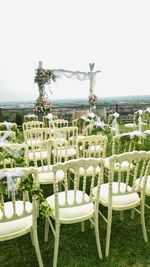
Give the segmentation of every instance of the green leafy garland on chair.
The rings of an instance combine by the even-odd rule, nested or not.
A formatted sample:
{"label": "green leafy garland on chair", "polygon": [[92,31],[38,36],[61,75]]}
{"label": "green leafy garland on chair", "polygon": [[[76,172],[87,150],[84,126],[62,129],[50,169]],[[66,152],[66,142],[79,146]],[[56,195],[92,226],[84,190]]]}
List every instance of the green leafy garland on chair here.
{"label": "green leafy garland on chair", "polygon": [[144,145],[142,141],[141,140],[141,136],[138,136],[134,135],[131,139],[130,135],[123,135],[125,136],[121,136],[119,140],[117,138],[115,141],[115,146],[119,148],[120,148],[118,152],[121,153],[126,152],[128,151],[127,147],[127,143],[128,145],[130,141],[132,147],[134,147],[134,151],[135,150],[139,151],[142,150]]}
{"label": "green leafy garland on chair", "polygon": [[[30,176],[22,179],[18,186],[17,190],[21,195],[24,192],[28,191],[29,195],[34,196],[40,201],[40,207],[39,205],[40,213],[43,216],[50,216],[51,212],[51,210],[47,202],[44,197],[43,192],[43,190],[38,186],[34,186],[34,189],[33,186],[33,178]],[[18,152],[17,150],[13,150],[9,148],[4,149],[6,150],[0,151],[0,161],[2,161],[8,159],[14,159],[15,165],[21,167],[25,167],[25,163],[23,154],[25,153],[22,150]],[[0,209],[3,209],[4,201],[2,198],[3,198],[3,195],[7,195],[7,183],[1,180],[0,181]]]}

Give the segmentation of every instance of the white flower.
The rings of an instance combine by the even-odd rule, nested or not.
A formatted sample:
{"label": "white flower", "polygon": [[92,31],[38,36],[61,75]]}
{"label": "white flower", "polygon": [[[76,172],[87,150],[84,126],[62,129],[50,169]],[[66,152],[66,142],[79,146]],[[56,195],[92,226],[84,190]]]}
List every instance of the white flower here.
{"label": "white flower", "polygon": [[150,108],[147,108],[146,111],[148,111],[150,114]]}
{"label": "white flower", "polygon": [[138,111],[140,116],[141,114],[142,116],[143,111],[141,109]]}
{"label": "white flower", "polygon": [[81,119],[85,120],[84,121],[88,118],[87,117],[83,115],[82,117],[81,115]]}
{"label": "white flower", "polygon": [[47,117],[49,120],[52,120],[53,116],[50,112],[49,114],[48,112]]}
{"label": "white flower", "polygon": [[90,122],[91,120],[85,117],[85,122]]}
{"label": "white flower", "polygon": [[89,113],[87,116],[91,118],[94,118],[95,116],[95,114],[93,113]]}
{"label": "white flower", "polygon": [[118,118],[119,117],[119,113],[116,112],[113,114],[115,118]]}

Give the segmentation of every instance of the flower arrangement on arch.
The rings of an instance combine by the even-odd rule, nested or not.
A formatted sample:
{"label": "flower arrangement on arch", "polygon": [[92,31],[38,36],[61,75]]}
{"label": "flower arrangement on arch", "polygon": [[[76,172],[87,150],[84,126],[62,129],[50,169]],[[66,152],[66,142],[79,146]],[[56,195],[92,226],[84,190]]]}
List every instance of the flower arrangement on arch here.
{"label": "flower arrangement on arch", "polygon": [[94,94],[93,94],[91,95],[90,95],[88,99],[89,103],[91,106],[95,106],[98,101],[98,97]]}
{"label": "flower arrangement on arch", "polygon": [[35,112],[39,113],[43,112],[41,113],[48,114],[50,112],[51,108],[51,103],[47,100],[49,99],[45,98],[39,96],[36,101],[35,104]]}
{"label": "flower arrangement on arch", "polygon": [[51,82],[51,80],[55,82],[56,81],[56,77],[52,71],[48,69],[38,68],[37,70],[36,68],[36,73],[35,75],[34,82],[38,84],[39,87],[44,86],[46,84],[50,84]]}

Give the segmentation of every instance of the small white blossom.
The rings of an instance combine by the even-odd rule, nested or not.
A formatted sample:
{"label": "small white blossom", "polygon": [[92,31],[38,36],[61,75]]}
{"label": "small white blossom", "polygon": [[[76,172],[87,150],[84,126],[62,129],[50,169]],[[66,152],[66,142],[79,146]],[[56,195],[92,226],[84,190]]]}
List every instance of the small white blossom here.
{"label": "small white blossom", "polygon": [[53,116],[51,113],[48,113],[47,115],[47,119],[52,120]]}
{"label": "small white blossom", "polygon": [[95,116],[95,114],[93,113],[89,113],[87,116],[91,118],[94,118]]}
{"label": "small white blossom", "polygon": [[119,113],[116,112],[113,114],[115,118],[118,118],[119,117]]}

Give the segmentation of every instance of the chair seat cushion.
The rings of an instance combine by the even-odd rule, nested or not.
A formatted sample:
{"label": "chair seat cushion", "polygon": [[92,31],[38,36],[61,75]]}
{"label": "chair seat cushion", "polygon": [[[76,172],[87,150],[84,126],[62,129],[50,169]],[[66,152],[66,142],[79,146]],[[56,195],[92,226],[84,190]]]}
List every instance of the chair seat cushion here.
{"label": "chair seat cushion", "polygon": [[24,142],[29,146],[30,146],[38,144],[41,140],[37,139],[28,139]]}
{"label": "chair seat cushion", "polygon": [[48,155],[48,153],[45,149],[45,151],[41,151],[31,152],[33,151],[29,152],[28,153],[28,159],[30,160],[34,160],[36,157],[36,160],[45,159],[47,159]]}
{"label": "chair seat cushion", "polygon": [[134,128],[138,126],[134,123],[128,123],[123,126],[126,128]]}
{"label": "chair seat cushion", "polygon": [[[121,164],[121,169],[118,163],[116,161],[114,168],[114,169],[116,172],[120,170],[122,172],[124,172],[128,170],[129,165],[128,161],[123,161]],[[104,163],[105,168],[110,169],[110,166],[109,157],[107,158],[105,158]],[[133,165],[131,162],[130,164],[130,169],[134,168],[133,167]]]}
{"label": "chair seat cushion", "polygon": [[[47,166],[38,167],[38,170],[39,174],[38,172],[39,183],[42,184],[42,183],[45,184],[53,183],[54,181],[54,173],[52,171],[52,166],[45,165]],[[58,181],[62,181],[63,180],[65,175],[64,176],[64,171],[62,170],[58,170],[56,174],[56,178]]]}
{"label": "chair seat cushion", "polygon": [[[27,229],[31,227],[32,225],[32,215],[30,215],[23,218],[18,219],[7,222],[1,222],[0,223],[0,236],[8,235],[9,234],[13,234],[18,232],[24,229]],[[5,203],[4,204],[5,213],[7,217],[7,218],[11,218],[13,214],[13,209],[12,202],[7,202]],[[23,201],[16,201],[16,212],[19,217],[19,215],[21,216],[23,209]],[[29,214],[32,212],[32,203],[28,202],[26,202],[26,209]],[[3,216],[1,209],[0,211],[0,221],[2,221],[1,220]]]}
{"label": "chair seat cushion", "polygon": [[[59,216],[60,220],[64,221],[67,220],[71,221],[75,220],[88,216],[92,216],[94,211],[94,206],[93,202],[88,203],[83,205],[81,204],[79,206],[67,207],[59,207]],[[54,199],[54,195],[51,195],[46,199],[48,202],[53,212],[54,218],[55,216],[55,208]],[[65,202],[65,192],[60,192],[59,191],[58,196],[59,205],[63,206]],[[69,190],[68,193],[68,202],[70,205],[73,204],[74,198],[74,190]],[[77,189],[77,193],[76,197],[77,203],[81,203],[82,202],[83,194],[83,192],[78,190]],[[89,201],[90,201],[90,197],[85,193],[84,199],[88,202]]]}
{"label": "chair seat cushion", "polygon": [[[145,193],[146,195],[150,195],[150,175],[148,175],[146,184],[146,188]],[[138,188],[140,182],[140,184],[141,190],[144,182],[144,180],[143,177],[141,181],[141,178],[137,178],[139,179],[136,179],[135,184]]]}
{"label": "chair seat cushion", "polygon": [[[65,157],[72,157],[76,155],[76,151],[75,148],[68,148],[60,147],[62,148],[57,148],[56,151],[57,156],[60,157],[64,158]],[[53,155],[55,153],[53,149],[52,151]]]}
{"label": "chair seat cushion", "polygon": [[[93,166],[89,166],[86,171],[86,175],[89,176],[93,175],[93,173],[97,174],[100,172],[100,168],[98,165],[95,169],[95,171]],[[82,176],[85,174],[85,169],[82,167],[80,167],[79,170],[79,175]],[[73,173],[74,173],[74,170],[72,169],[69,170]]]}
{"label": "chair seat cushion", "polygon": [[[135,191],[134,193],[130,193],[119,195],[112,196],[112,208],[115,209],[121,210],[126,209],[137,206],[140,204],[140,200],[139,196]],[[108,206],[109,194],[109,183],[105,183],[101,185],[100,190],[100,197],[99,199],[100,203],[104,205],[104,206]],[[118,182],[113,182],[112,185],[112,191],[113,193],[117,193],[118,192],[119,184]],[[126,184],[124,183],[120,183],[120,191],[121,193],[125,192],[126,188]],[[129,192],[133,189],[129,186],[127,187],[128,191]],[[97,189],[96,186],[93,190],[95,196],[95,194]]]}
{"label": "chair seat cushion", "polygon": [[150,135],[150,130],[146,130],[145,129],[144,134],[149,135]]}

